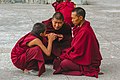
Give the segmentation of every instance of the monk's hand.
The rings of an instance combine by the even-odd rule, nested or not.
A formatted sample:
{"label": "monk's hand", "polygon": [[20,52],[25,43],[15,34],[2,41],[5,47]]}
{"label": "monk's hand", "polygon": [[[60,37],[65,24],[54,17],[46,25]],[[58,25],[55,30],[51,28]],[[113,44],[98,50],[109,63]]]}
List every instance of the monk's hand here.
{"label": "monk's hand", "polygon": [[63,35],[61,34],[57,34],[58,40],[59,41],[61,41],[63,39]]}
{"label": "monk's hand", "polygon": [[45,34],[45,35],[47,38],[49,34]]}
{"label": "monk's hand", "polygon": [[57,38],[57,34],[53,33],[50,33],[47,35],[48,39],[48,40],[53,41]]}

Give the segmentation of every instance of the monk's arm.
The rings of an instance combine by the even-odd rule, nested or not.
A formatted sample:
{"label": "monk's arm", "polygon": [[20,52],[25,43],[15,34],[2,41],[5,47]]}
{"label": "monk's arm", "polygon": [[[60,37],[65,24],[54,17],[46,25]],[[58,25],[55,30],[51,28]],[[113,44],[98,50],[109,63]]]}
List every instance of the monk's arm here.
{"label": "monk's arm", "polygon": [[27,44],[29,47],[33,47],[31,46],[35,45],[39,46],[46,55],[49,56],[51,55],[52,44],[53,40],[51,39],[48,40],[48,44],[47,48],[45,47],[40,39],[37,38],[31,41]]}

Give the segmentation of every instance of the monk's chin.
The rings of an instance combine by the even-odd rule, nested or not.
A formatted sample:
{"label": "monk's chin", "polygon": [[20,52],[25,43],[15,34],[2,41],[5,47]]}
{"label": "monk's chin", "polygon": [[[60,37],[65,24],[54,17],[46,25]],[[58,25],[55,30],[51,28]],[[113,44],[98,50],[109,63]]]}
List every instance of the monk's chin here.
{"label": "monk's chin", "polygon": [[61,28],[57,28],[54,30],[59,30]]}

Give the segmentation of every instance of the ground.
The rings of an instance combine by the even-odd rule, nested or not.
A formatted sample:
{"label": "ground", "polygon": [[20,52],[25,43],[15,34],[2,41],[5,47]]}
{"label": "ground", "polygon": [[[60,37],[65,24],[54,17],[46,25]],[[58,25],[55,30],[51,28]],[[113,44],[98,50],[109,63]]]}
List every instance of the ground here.
{"label": "ground", "polygon": [[52,69],[52,65],[46,65],[46,72],[40,77],[35,76],[31,75],[23,74],[23,72],[15,67],[13,65],[10,58],[10,54],[11,50],[18,39],[20,38],[31,30],[34,23],[39,22],[40,22],[43,20],[45,20],[51,17],[54,12],[54,11],[53,7],[49,4],[50,5],[34,4],[22,4],[18,3],[20,4],[0,4],[0,80],[119,80],[120,76],[120,67],[119,69],[120,63],[120,18],[120,5],[101,5],[103,4],[95,5],[76,5],[83,7],[86,11],[87,12],[86,19],[90,21],[92,26],[99,41],[101,50],[101,53],[103,57],[101,68],[101,72],[104,72],[104,75],[99,75],[99,78],[97,79],[93,77],[80,76],[76,76],[58,75],[54,75],[52,74],[54,70]]}

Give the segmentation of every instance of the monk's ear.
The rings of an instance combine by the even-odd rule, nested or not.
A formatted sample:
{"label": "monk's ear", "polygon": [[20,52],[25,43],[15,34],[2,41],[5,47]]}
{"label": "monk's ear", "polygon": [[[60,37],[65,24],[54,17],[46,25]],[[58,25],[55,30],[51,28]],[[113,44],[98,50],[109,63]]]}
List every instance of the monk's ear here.
{"label": "monk's ear", "polygon": [[66,22],[62,21],[62,25],[63,24]]}
{"label": "monk's ear", "polygon": [[82,20],[83,20],[83,16],[79,16],[79,19]]}

